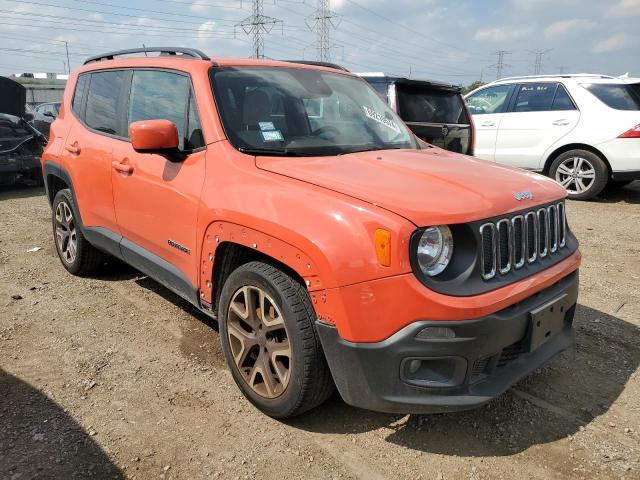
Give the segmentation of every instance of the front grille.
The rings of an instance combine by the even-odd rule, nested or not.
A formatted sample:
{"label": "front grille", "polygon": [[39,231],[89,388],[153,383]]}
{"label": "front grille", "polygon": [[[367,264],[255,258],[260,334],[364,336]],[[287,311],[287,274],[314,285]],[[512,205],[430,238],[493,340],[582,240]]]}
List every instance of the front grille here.
{"label": "front grille", "polygon": [[480,228],[482,277],[487,281],[498,275],[505,275],[514,270],[518,270],[527,264],[532,264],[558,252],[566,244],[566,223],[565,208],[563,203],[559,203],[508,218],[503,218],[493,222],[484,223]]}

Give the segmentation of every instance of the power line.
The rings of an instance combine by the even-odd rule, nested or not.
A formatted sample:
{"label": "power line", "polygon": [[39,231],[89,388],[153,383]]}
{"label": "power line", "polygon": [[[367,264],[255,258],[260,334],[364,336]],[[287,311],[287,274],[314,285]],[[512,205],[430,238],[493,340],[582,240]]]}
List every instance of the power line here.
{"label": "power line", "polygon": [[316,47],[317,53],[316,57],[318,61],[327,62],[331,61],[331,50],[333,46],[330,39],[330,29],[336,29],[340,22],[340,18],[336,13],[331,10],[330,4],[330,0],[317,0],[317,8],[306,20],[307,25],[311,31],[316,32]]}
{"label": "power line", "polygon": [[259,59],[264,58],[264,35],[270,33],[277,24],[283,25],[283,21],[263,14],[263,0],[253,0],[252,9],[253,13],[235,26],[242,28],[246,35],[253,35],[253,57]]}

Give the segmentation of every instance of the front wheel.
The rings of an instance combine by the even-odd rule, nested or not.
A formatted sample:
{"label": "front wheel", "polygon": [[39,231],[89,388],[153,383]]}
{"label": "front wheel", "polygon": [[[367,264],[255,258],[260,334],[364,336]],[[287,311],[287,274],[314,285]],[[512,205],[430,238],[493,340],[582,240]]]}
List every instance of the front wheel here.
{"label": "front wheel", "polygon": [[593,198],[599,194],[606,187],[609,176],[609,172],[606,164],[599,156],[591,152],[584,150],[572,150],[562,154],[557,157],[550,167],[549,176],[554,179],[567,190],[568,195],[570,199],[579,200],[584,200]]}
{"label": "front wheel", "polygon": [[298,415],[323,403],[333,393],[334,385],[314,325],[316,316],[307,292],[303,285],[288,274],[272,265],[262,262],[250,262],[233,271],[223,286],[218,313],[221,343],[224,355],[236,383],[246,398],[261,411],[274,418],[285,418]]}

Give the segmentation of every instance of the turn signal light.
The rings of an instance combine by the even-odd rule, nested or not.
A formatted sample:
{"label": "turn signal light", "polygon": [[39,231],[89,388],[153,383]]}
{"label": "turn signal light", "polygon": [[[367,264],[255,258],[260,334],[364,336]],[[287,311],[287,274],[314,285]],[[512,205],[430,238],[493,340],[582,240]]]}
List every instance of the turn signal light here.
{"label": "turn signal light", "polygon": [[376,254],[380,265],[388,267],[391,265],[391,236],[390,232],[384,229],[377,229],[375,232],[374,239]]}
{"label": "turn signal light", "polygon": [[622,134],[617,138],[640,138],[640,124]]}

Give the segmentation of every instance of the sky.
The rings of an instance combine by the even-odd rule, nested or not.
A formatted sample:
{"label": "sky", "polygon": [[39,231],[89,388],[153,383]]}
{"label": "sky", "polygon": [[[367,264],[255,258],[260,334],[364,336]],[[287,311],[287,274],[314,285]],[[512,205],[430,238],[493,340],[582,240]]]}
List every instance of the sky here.
{"label": "sky", "polygon": [[[534,74],[536,51],[542,52],[541,73],[595,73],[619,75],[629,72],[640,76],[640,0],[331,0],[331,8],[335,14],[330,24],[331,60],[357,72],[381,71],[390,74],[433,79],[466,85],[478,80],[489,81],[496,78],[497,51],[505,50],[503,76]],[[0,0],[0,75],[22,72],[65,72],[67,61],[65,42],[68,46],[71,69],[78,68],[87,56],[119,49],[158,45],[196,47],[213,56],[249,56],[253,54],[252,39],[239,24],[252,14],[252,0]],[[317,55],[314,13],[317,0],[264,0],[264,15],[281,21],[269,26],[264,36],[264,55],[270,58],[315,60]]]}

